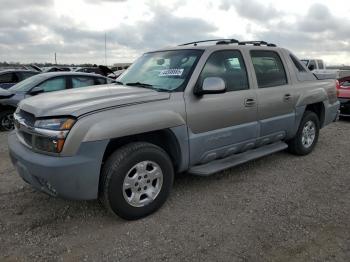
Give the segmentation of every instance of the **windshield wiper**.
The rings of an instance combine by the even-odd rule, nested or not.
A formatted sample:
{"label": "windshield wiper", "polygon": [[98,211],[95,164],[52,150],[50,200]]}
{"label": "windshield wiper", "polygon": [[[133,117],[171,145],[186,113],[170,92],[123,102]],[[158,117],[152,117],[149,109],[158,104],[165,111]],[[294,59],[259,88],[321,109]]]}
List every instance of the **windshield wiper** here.
{"label": "windshield wiper", "polygon": [[125,84],[119,81],[114,81],[113,83],[120,85],[124,85]]}
{"label": "windshield wiper", "polygon": [[129,86],[133,86],[145,88],[154,90],[160,92],[169,92],[169,90],[167,89],[155,87],[155,86],[150,84],[138,82],[134,82],[136,83],[126,83],[125,85]]}
{"label": "windshield wiper", "polygon": [[152,88],[153,86],[154,85],[138,82],[135,82],[131,83],[127,83],[124,85],[131,86],[135,86],[139,87]]}

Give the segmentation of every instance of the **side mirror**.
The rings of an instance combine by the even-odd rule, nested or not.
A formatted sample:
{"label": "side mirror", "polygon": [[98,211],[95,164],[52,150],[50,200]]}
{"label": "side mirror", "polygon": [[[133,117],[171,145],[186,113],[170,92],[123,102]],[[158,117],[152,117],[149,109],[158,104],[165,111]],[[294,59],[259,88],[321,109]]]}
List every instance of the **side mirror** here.
{"label": "side mirror", "polygon": [[212,94],[216,94],[225,93],[226,91],[226,86],[225,82],[222,78],[218,77],[208,77],[204,79],[202,86],[195,90],[195,94],[197,95]]}
{"label": "side mirror", "polygon": [[44,89],[42,87],[38,86],[34,88],[28,93],[33,96],[36,95],[41,94],[39,93],[44,93]]}
{"label": "side mirror", "polygon": [[311,71],[313,71],[315,69],[314,65],[309,65],[308,69]]}

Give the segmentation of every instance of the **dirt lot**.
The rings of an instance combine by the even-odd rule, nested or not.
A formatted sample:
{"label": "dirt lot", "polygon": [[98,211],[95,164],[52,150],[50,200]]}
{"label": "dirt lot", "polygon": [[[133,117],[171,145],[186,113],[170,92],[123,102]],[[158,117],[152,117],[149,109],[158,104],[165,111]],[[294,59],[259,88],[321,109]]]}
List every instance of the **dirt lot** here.
{"label": "dirt lot", "polygon": [[0,133],[0,261],[15,261],[19,260],[40,261],[175,261],[350,261],[350,121],[334,124],[322,130],[318,146],[311,155],[304,157],[296,157],[283,152],[260,159],[207,178],[184,175],[177,176],[171,196],[163,208],[153,215],[139,221],[129,222],[112,216],[101,208],[97,201],[83,202],[73,202],[52,198],[34,190],[20,179],[11,165],[7,153],[6,133]]}

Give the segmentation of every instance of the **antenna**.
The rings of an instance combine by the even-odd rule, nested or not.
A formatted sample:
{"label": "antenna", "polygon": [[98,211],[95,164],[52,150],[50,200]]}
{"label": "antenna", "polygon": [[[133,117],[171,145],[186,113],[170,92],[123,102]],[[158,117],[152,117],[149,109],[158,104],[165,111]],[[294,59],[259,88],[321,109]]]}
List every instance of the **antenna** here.
{"label": "antenna", "polygon": [[56,51],[54,54],[55,59],[55,63],[57,66],[57,60]]}
{"label": "antenna", "polygon": [[105,33],[105,66],[107,66],[107,45],[106,32]]}

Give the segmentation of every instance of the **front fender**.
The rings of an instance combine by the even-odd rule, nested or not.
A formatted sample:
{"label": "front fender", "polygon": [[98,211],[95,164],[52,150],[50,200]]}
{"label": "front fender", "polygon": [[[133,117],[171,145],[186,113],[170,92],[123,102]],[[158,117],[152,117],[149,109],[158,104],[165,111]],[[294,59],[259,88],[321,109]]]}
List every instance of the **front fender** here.
{"label": "front fender", "polygon": [[139,134],[169,128],[185,125],[185,120],[181,114],[175,111],[161,109],[148,112],[135,108],[131,109],[129,108],[105,111],[90,115],[88,115],[78,120],[75,126],[73,127],[68,136],[63,150],[62,155],[73,155],[77,152],[79,145],[83,142],[95,141],[118,138],[126,136]]}

